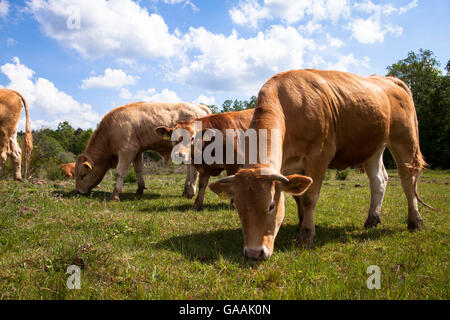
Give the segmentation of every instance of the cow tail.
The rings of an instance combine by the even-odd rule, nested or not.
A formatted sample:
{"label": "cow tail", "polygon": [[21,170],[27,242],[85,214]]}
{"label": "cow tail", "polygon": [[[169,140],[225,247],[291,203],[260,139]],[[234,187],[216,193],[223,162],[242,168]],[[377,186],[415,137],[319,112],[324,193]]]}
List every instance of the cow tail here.
{"label": "cow tail", "polygon": [[19,94],[20,97],[22,101],[26,116],[25,133],[23,149],[23,175],[25,179],[27,178],[30,164],[31,157],[31,153],[33,146],[33,139],[31,129],[30,119],[28,106],[25,99],[24,99],[22,95]]}
{"label": "cow tail", "polygon": [[[423,171],[428,165],[425,160],[421,152],[420,148],[419,139],[418,124],[417,115],[414,108],[414,117],[416,129],[417,141],[417,146],[415,154],[412,162],[410,167],[413,171],[414,187],[414,192],[417,199],[419,203],[428,208],[435,211],[439,210],[429,205],[422,200],[419,196],[417,188],[417,185],[419,178]],[[412,99],[412,94],[410,94],[410,95]]]}

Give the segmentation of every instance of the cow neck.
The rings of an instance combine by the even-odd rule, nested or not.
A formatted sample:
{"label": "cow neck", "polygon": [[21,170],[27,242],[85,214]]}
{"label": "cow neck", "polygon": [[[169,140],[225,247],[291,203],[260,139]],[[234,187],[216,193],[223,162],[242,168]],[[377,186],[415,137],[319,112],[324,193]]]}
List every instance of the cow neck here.
{"label": "cow neck", "polygon": [[[281,172],[282,164],[282,152],[285,128],[284,119],[284,114],[282,111],[280,106],[274,105],[270,107],[256,107],[250,128],[256,130],[258,143],[258,158],[256,164],[249,164],[248,155],[247,154],[245,168],[269,168],[276,172]],[[267,161],[263,161],[260,149],[259,150],[260,143],[260,139],[264,136],[259,133],[262,129],[266,130],[267,138]],[[249,148],[245,148],[247,153]]]}
{"label": "cow neck", "polygon": [[107,139],[103,135],[99,135],[98,132],[94,132],[94,133],[84,153],[89,160],[97,164],[106,163],[111,161],[110,156],[111,158],[111,151],[108,149],[109,145]]}

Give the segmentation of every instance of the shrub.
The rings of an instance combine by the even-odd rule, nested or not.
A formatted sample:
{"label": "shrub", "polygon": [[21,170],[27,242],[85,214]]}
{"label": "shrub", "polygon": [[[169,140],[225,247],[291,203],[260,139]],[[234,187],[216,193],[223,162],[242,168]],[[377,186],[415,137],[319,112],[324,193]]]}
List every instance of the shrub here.
{"label": "shrub", "polygon": [[336,177],[335,175],[336,180],[346,180],[349,174],[349,170],[348,169],[344,169],[346,170],[338,171],[336,173]]}
{"label": "shrub", "polygon": [[49,159],[45,165],[45,170],[47,179],[52,181],[65,179],[65,178],[61,169],[59,165],[55,159],[51,159],[50,161]]}
{"label": "shrub", "polygon": [[66,163],[75,162],[76,159],[75,155],[71,152],[60,152],[56,157],[56,158],[59,163]]}

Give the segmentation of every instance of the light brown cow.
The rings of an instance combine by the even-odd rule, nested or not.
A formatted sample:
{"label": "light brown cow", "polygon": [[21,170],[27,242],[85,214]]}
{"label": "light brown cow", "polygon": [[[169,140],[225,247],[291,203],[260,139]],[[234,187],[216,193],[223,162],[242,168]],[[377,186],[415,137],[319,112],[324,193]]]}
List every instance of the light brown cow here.
{"label": "light brown cow", "polygon": [[74,178],[75,172],[75,162],[70,162],[72,163],[61,164],[60,167],[63,173],[66,177],[70,179],[70,178]]}
{"label": "light brown cow", "polygon": [[[284,199],[282,190],[296,195],[300,225],[299,243],[308,248],[312,246],[315,230],[313,215],[326,169],[330,166],[341,169],[362,164],[370,180],[371,203],[365,227],[375,227],[380,221],[381,206],[388,178],[382,159],[383,151],[387,147],[394,156],[405,195],[408,202],[408,230],[420,229],[422,219],[418,210],[418,201],[424,203],[417,195],[417,184],[418,178],[426,164],[420,151],[417,118],[411,92],[403,82],[396,78],[373,75],[366,77],[344,72],[311,70],[298,70],[277,74],[266,82],[260,90],[253,119],[250,128],[259,129],[278,129],[280,143],[269,149],[270,164],[247,165],[235,175],[209,185],[215,193],[225,192],[233,197],[243,226],[245,255],[254,259],[267,259],[272,254],[274,241],[284,216]],[[277,135],[268,134],[269,140]],[[308,177],[292,173],[301,173]]]}
{"label": "light brown cow", "polygon": [[[123,186],[123,180],[127,173],[129,167],[132,162],[138,177],[138,185],[137,194],[142,195],[145,185],[143,175],[143,151],[152,150],[160,153],[167,162],[170,156],[172,145],[170,141],[163,140],[153,130],[160,125],[175,126],[179,120],[189,120],[209,114],[210,110],[206,106],[183,102],[173,103],[153,102],[155,103],[140,102],[126,105],[115,109],[106,114],[91,137],[84,153],[77,158],[75,169],[76,191],[83,194],[87,193],[99,184],[108,170],[117,167],[117,180],[112,196],[112,200],[118,200]],[[195,192],[195,185],[198,174],[193,166],[188,166],[188,171],[184,193],[193,196]]]}
{"label": "light brown cow", "polygon": [[[181,121],[173,128],[163,126],[156,128],[156,132],[162,137],[167,136],[171,137],[174,130],[183,129],[187,131],[191,139],[197,134],[199,130],[205,131],[208,129],[217,129],[222,133],[223,139],[223,154],[226,155],[226,129],[246,131],[249,128],[251,120],[255,111],[251,108],[250,110],[236,111],[210,115],[190,121]],[[181,146],[178,151],[181,158],[185,159],[190,157],[190,161],[200,174],[199,181],[199,190],[193,206],[195,210],[202,210],[205,192],[210,176],[217,176],[225,169],[228,176],[235,174],[242,165],[237,164],[236,160],[233,164],[226,164],[223,158],[221,164],[217,163],[209,164],[204,163],[198,164],[194,164],[194,145],[193,143],[184,148]],[[238,149],[237,139],[234,139],[234,159],[237,160],[237,147]],[[195,122],[201,123],[201,129],[195,126]],[[204,148],[208,143],[203,142],[202,153]],[[178,141],[172,143],[175,147]]]}
{"label": "light brown cow", "polygon": [[2,169],[7,159],[7,156],[10,155],[14,166],[14,178],[17,180],[22,180],[21,167],[22,158],[21,157],[22,152],[17,142],[17,132],[22,106],[24,107],[26,116],[24,144],[24,150],[23,177],[27,179],[32,148],[32,136],[30,126],[30,120],[28,107],[25,99],[16,91],[5,89],[0,89],[0,169]]}

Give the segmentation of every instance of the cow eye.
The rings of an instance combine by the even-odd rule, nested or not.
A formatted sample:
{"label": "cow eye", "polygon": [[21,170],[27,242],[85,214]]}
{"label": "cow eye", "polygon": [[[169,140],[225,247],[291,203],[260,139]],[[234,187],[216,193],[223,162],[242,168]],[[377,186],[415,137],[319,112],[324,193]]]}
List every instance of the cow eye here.
{"label": "cow eye", "polygon": [[270,205],[268,209],[268,213],[273,213],[276,207],[276,203],[273,201]]}

